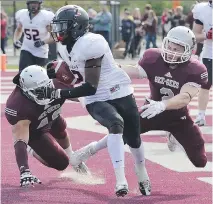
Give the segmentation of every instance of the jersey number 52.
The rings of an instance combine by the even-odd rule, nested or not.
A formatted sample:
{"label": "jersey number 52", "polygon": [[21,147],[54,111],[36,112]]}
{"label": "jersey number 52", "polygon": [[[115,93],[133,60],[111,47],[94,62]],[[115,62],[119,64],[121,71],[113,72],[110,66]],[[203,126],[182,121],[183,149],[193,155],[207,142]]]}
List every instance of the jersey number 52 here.
{"label": "jersey number 52", "polygon": [[30,40],[34,39],[32,40],[36,41],[40,40],[39,35],[39,31],[35,29],[24,29],[24,34],[25,34],[27,39]]}

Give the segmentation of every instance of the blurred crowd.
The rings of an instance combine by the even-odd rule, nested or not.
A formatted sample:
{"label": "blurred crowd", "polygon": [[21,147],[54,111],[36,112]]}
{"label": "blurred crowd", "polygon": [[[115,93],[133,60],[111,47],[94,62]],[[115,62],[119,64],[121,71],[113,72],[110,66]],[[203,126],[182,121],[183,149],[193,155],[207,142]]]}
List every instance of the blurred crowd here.
{"label": "blurred crowd", "polygon": [[[143,45],[143,49],[147,49],[151,47],[157,47],[157,36],[162,35],[162,39],[168,32],[172,28],[179,25],[186,25],[192,29],[193,23],[193,15],[191,11],[188,15],[184,15],[183,7],[179,6],[174,9],[170,8],[165,8],[161,16],[157,17],[154,9],[152,9],[152,4],[147,4],[143,10],[136,8],[131,11],[127,8],[125,8],[120,17],[120,28],[119,28],[121,36],[125,49],[123,55],[124,59],[127,55],[133,58],[139,55]],[[100,10],[96,12],[92,7],[87,10],[90,20],[90,32],[92,32],[100,34],[106,39],[112,49],[111,36],[112,15],[109,11],[107,5],[101,5]],[[2,53],[5,53],[5,48],[7,40],[7,26],[8,18],[6,14],[2,8],[1,13],[1,47]]]}

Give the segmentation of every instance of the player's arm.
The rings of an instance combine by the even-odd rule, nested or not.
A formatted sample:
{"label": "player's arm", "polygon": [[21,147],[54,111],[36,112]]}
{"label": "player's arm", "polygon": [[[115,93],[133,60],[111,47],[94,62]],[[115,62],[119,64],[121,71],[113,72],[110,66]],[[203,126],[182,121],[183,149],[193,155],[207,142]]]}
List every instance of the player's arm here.
{"label": "player's arm", "polygon": [[96,93],[99,81],[101,69],[101,64],[103,56],[102,57],[94,59],[87,60],[85,64],[85,83],[77,87],[69,89],[60,90],[60,97],[63,98],[67,99],[68,98],[75,98],[93,95]]}
{"label": "player's arm", "polygon": [[22,28],[22,24],[19,22],[15,31],[14,34],[13,40],[15,48],[19,49],[20,47],[21,49],[22,43],[19,41],[22,35],[22,31],[23,33]]}
{"label": "player's arm", "polygon": [[129,76],[132,79],[140,79],[147,78],[147,75],[144,69],[139,65],[123,65],[119,67],[124,70]]}
{"label": "player's arm", "polygon": [[199,44],[199,42],[202,42],[207,39],[206,33],[203,31],[203,23],[199,20],[195,19],[193,26],[193,31],[196,37],[196,40]]}
{"label": "player's arm", "polygon": [[[50,35],[50,37],[44,40],[45,45],[46,44],[49,44],[54,43],[54,39],[53,39],[51,34]],[[51,26],[52,25],[47,25],[46,28],[48,32],[51,33]]]}
{"label": "player's arm", "polygon": [[170,99],[163,101],[165,104],[165,110],[173,110],[180,109],[188,105],[194,96],[196,96],[199,91],[199,85],[194,83],[187,83],[182,86],[182,87],[179,94],[175,96]]}

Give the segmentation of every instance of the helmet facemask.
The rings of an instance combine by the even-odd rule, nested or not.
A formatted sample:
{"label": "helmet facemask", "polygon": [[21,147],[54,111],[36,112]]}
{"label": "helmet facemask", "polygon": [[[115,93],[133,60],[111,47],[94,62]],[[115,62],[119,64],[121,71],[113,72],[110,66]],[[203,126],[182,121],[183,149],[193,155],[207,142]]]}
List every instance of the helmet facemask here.
{"label": "helmet facemask", "polygon": [[77,23],[72,21],[73,20],[53,20],[53,22],[51,24],[52,31],[51,32],[52,38],[53,38],[55,42],[60,42],[65,45],[66,44],[69,42],[72,42],[77,40],[80,36],[77,36],[76,31],[78,28],[79,27]]}
{"label": "helmet facemask", "polygon": [[24,79],[20,77],[19,81],[20,87],[25,95],[31,100],[35,102],[40,105],[46,105],[51,103],[55,100],[53,99],[41,98],[38,98],[37,94],[36,96],[36,91],[39,90],[43,90],[47,88],[48,87],[49,87],[53,88],[54,86],[53,81],[51,79],[47,80],[44,80],[38,83],[35,82],[35,87],[30,89],[26,87],[24,83]]}
{"label": "helmet facemask", "polygon": [[34,14],[34,15],[38,13],[41,8],[41,3],[40,2],[35,0],[36,1],[31,1],[27,2],[27,7],[30,13]]}
{"label": "helmet facemask", "polygon": [[[161,54],[165,62],[172,64],[178,64],[186,62],[190,59],[192,54],[192,50],[189,44],[181,42],[180,41],[173,38],[167,37],[165,37],[162,43],[162,49]],[[175,51],[176,49],[177,47],[177,51]],[[183,50],[183,51],[180,50],[184,49]]]}

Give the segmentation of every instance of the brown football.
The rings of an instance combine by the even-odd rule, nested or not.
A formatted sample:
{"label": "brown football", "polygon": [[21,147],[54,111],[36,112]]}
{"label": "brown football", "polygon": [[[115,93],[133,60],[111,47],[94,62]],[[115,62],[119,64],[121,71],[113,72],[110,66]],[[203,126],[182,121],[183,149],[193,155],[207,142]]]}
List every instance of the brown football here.
{"label": "brown football", "polygon": [[53,67],[55,70],[56,74],[56,78],[61,82],[66,84],[73,85],[77,82],[77,79],[69,68],[68,64],[65,61],[59,60],[52,62],[54,63]]}

